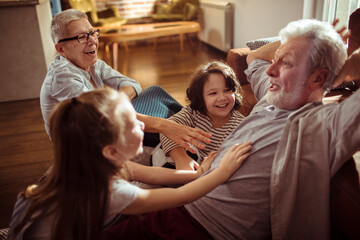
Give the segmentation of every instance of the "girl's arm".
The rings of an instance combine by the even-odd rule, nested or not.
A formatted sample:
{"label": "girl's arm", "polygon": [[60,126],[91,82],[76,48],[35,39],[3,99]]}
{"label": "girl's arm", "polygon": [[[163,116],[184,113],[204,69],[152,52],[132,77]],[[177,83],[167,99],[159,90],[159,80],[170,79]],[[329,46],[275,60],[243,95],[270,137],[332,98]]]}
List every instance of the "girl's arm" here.
{"label": "girl's arm", "polygon": [[185,185],[175,189],[173,188],[147,189],[141,189],[137,198],[134,202],[122,211],[123,214],[136,214],[160,210],[180,206],[193,201],[203,196],[225,181],[240,167],[242,163],[247,157],[251,148],[250,142],[245,144],[235,144],[224,156],[218,168],[217,168],[208,174]]}
{"label": "girl's arm", "polygon": [[192,181],[200,177],[202,174],[210,169],[212,161],[214,160],[216,154],[214,153],[209,154],[209,157],[204,159],[204,160],[200,167],[198,167],[197,171],[189,170],[177,170],[161,167],[155,167],[142,165],[131,161],[127,161],[124,166],[126,170],[127,169],[130,180],[137,181],[148,184],[155,185],[175,185],[184,184]]}
{"label": "girl's arm", "polygon": [[169,153],[172,159],[175,163],[176,169],[191,170],[196,170],[198,167],[200,165],[187,154],[185,149],[181,147],[177,147],[173,149],[169,152]]}

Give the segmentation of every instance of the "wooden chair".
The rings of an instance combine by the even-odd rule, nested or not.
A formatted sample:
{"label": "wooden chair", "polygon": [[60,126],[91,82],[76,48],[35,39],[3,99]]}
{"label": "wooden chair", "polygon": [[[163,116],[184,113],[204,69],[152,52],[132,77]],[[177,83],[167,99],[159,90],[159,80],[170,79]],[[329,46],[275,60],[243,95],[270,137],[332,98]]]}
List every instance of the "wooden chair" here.
{"label": "wooden chair", "polygon": [[170,4],[159,4],[155,3],[154,6],[154,12],[152,16],[153,21],[159,22],[170,21],[192,21],[196,19],[197,17],[197,13],[199,6],[199,0],[175,0]]}
{"label": "wooden chair", "polygon": [[102,11],[97,11],[96,7],[93,1],[94,0],[64,0],[64,4],[66,7],[66,1],[68,2],[68,6],[75,9],[82,11],[87,14],[89,18],[89,22],[94,26],[115,27],[113,28],[119,27],[127,22],[126,18],[121,17],[119,12],[116,6],[111,6],[107,9]]}

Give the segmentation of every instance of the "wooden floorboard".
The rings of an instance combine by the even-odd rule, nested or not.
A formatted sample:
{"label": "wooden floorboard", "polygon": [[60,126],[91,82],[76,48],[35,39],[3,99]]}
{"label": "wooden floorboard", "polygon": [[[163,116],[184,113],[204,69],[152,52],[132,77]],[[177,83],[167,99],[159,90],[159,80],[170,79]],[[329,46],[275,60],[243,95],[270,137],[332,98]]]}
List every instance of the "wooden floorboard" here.
{"label": "wooden floorboard", "polygon": [[[0,103],[0,229],[8,226],[12,210],[17,194],[31,184],[36,183],[39,179],[52,163],[52,151],[50,141],[44,129],[44,125],[41,114],[39,99],[28,100]],[[226,53],[219,51],[204,44],[194,41],[195,56],[188,45],[185,41],[185,52],[180,52],[178,39],[173,37],[171,42],[168,38],[159,39],[158,45],[156,50],[154,50],[151,41],[142,41],[135,44],[129,44],[130,52],[127,54],[121,46],[119,50],[119,59],[118,70],[122,73],[140,82],[143,89],[153,85],[160,85],[180,103],[185,105],[185,91],[192,74],[197,67],[210,59],[225,60]],[[99,58],[106,60],[111,65],[111,59],[105,57],[104,51],[99,51]]]}

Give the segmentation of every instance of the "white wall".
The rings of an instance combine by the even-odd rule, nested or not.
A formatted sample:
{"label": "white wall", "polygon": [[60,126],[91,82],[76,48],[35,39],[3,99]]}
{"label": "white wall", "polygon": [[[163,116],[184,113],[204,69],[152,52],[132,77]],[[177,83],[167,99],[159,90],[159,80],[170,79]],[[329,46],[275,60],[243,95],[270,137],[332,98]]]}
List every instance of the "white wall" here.
{"label": "white wall", "polygon": [[36,1],[29,1],[28,5],[19,3],[18,5],[1,5],[0,10],[0,27],[3,33],[1,37],[0,74],[1,74],[0,81],[0,102],[37,98],[39,97],[41,86],[48,69],[49,65],[53,58],[54,54],[54,46],[51,40],[49,30],[52,17],[51,14],[50,4],[48,0],[40,0],[38,4]]}
{"label": "white wall", "polygon": [[244,47],[247,41],[259,38],[277,36],[280,29],[284,27],[291,21],[303,18],[303,12],[304,0],[226,0],[234,5],[234,48]]}

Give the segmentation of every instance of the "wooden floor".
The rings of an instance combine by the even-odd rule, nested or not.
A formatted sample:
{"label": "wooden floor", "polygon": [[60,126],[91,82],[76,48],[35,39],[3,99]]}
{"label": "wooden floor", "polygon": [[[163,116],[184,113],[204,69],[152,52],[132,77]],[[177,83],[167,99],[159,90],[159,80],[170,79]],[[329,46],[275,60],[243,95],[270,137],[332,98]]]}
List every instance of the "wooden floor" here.
{"label": "wooden floor", "polygon": [[[0,103],[0,229],[8,226],[10,217],[17,193],[23,190],[28,185],[36,182],[51,164],[52,160],[52,155],[51,144],[45,131],[39,104],[39,98],[30,100]],[[214,59],[218,59],[225,60],[226,54],[199,42],[193,41],[196,52],[195,56],[190,49],[188,43],[185,43],[185,52],[180,52],[179,47],[179,43],[175,37],[171,41],[167,38],[165,39],[160,39],[156,50],[154,50],[151,42],[139,42],[133,45],[129,45],[130,51],[127,55],[122,47],[119,51],[119,63],[118,70],[124,74],[140,82],[143,90],[152,85],[160,85],[176,99],[182,104],[185,104],[185,90],[191,75],[196,67],[209,60]],[[98,57],[107,60],[110,65],[112,60],[107,58],[105,53],[101,50]]]}

